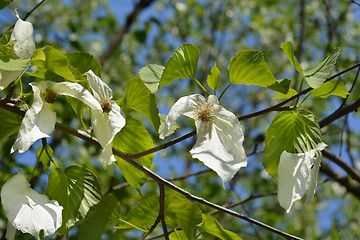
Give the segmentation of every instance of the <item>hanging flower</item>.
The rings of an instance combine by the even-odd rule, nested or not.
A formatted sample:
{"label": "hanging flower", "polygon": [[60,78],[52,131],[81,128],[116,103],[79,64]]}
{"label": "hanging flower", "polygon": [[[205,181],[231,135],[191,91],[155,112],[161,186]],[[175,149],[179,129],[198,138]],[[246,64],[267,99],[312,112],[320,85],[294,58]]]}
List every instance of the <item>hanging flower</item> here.
{"label": "hanging flower", "polygon": [[62,225],[62,213],[63,207],[59,205],[57,201],[48,199],[47,195],[40,194],[30,188],[30,183],[28,183],[21,169],[17,174],[8,180],[3,186],[1,190],[1,198],[5,213],[8,218],[8,225],[6,238],[9,240],[14,239],[16,228],[24,233],[29,233],[38,239],[40,239],[39,234],[42,229],[45,237],[52,234]]}
{"label": "hanging flower", "polygon": [[168,114],[164,128],[160,134],[161,140],[166,136],[172,125],[181,114],[191,118],[195,119],[197,134],[197,142],[190,151],[193,158],[197,158],[219,175],[223,183],[228,182],[241,167],[247,166],[246,155],[242,145],[244,139],[242,131],[240,127],[240,123],[235,115],[223,107],[219,105],[218,98],[214,95],[210,95],[207,103],[203,96],[199,94],[181,97],[173,106]]}
{"label": "hanging flower", "polygon": [[124,127],[126,122],[125,115],[121,109],[112,98],[112,90],[97,76],[90,70],[85,73],[95,98],[101,106],[101,109],[93,111],[91,118],[92,122],[92,125],[95,135],[103,149],[101,156],[101,160],[104,166],[111,164],[116,161],[115,157],[113,156],[112,147],[111,143],[117,133]]}
{"label": "hanging flower", "polygon": [[77,83],[63,82],[58,83],[50,81],[42,81],[29,84],[32,86],[34,94],[34,101],[30,109],[26,113],[22,121],[17,139],[12,147],[11,154],[17,150],[21,153],[27,151],[34,142],[39,139],[49,137],[55,126],[56,120],[56,113],[52,111],[48,105],[48,103],[53,103],[58,95],[67,95],[76,98],[89,106],[94,110],[101,110],[101,106],[91,94],[90,92]]}
{"label": "hanging flower", "polygon": [[[31,58],[34,53],[36,48],[34,39],[33,34],[33,27],[31,23],[26,21],[21,20],[17,13],[18,19],[16,23],[10,38],[10,41],[17,40],[13,48],[15,53],[20,59],[24,59]],[[10,83],[20,76],[22,70],[6,70],[0,69],[0,91],[7,87]]]}
{"label": "hanging flower", "polygon": [[305,192],[308,190],[308,194],[307,196],[306,203],[311,202],[315,193],[317,184],[317,178],[321,160],[322,157],[321,152],[327,145],[324,143],[319,143],[316,148],[304,153],[299,153],[295,154],[284,151],[280,157],[280,162],[278,168],[278,200],[280,204],[288,213],[292,206],[294,201],[301,199]]}

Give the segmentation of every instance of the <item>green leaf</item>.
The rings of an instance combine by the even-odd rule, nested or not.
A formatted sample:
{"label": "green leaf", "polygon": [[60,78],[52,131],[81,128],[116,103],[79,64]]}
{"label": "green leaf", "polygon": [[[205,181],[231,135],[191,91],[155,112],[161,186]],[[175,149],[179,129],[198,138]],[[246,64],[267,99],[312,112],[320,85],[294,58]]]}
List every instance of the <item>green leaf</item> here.
{"label": "green leaf", "polygon": [[174,229],[174,233],[173,231],[169,236],[169,240],[187,240],[186,234],[183,232],[185,231],[179,230]]}
{"label": "green leaf", "polygon": [[222,227],[219,223],[212,215],[206,214],[202,214],[202,223],[200,226],[200,231],[203,232],[210,234],[219,238],[223,240],[241,240],[241,238],[236,234],[230,231],[223,228]]}
{"label": "green leaf", "polygon": [[195,78],[195,75],[197,68],[198,61],[200,53],[197,47],[189,43],[184,43],[177,49],[167,63],[161,77],[159,88],[160,88],[173,81],[177,79],[184,78]]}
{"label": "green leaf", "polygon": [[0,60],[0,69],[5,70],[12,71],[21,70],[25,69],[30,61],[30,59],[13,59],[11,58],[7,60],[9,61],[4,61]]}
{"label": "green leaf", "polygon": [[135,78],[128,80],[125,90],[126,97],[127,103],[126,101],[126,106],[131,108],[143,114],[148,120],[157,132],[160,124],[159,113],[156,104],[155,95],[150,93],[150,92],[144,84],[140,78]]}
{"label": "green leaf", "polygon": [[77,99],[69,96],[65,96],[66,99],[69,104],[72,108],[84,127],[86,126],[83,120],[83,109],[86,105],[81,101],[80,101]]}
{"label": "green leaf", "polygon": [[45,67],[45,63],[46,57],[44,51],[41,49],[36,49],[31,60],[31,65],[42,67]]}
{"label": "green leaf", "polygon": [[221,78],[221,73],[219,69],[217,68],[216,64],[216,62],[210,71],[210,72],[207,78],[207,82],[210,88],[214,90],[215,90],[219,87]]}
{"label": "green leaf", "polygon": [[0,10],[4,8],[14,0],[1,0],[0,5]]}
{"label": "green leaf", "polygon": [[311,112],[304,110],[299,111],[296,110],[292,111],[287,111],[279,113],[272,122],[267,131],[265,141],[265,160],[263,164],[268,173],[276,179],[277,179],[279,161],[281,153],[285,150],[290,153],[303,153],[315,148],[318,143],[322,142],[321,131],[315,117]]}
{"label": "green leaf", "polygon": [[75,52],[73,53],[67,53],[66,56],[68,60],[70,66],[71,66],[75,68],[82,74],[90,70],[92,70],[96,75],[100,77],[101,75],[101,66],[98,60],[94,58],[94,56],[88,53],[82,52]]}
{"label": "green leaf", "polygon": [[99,204],[97,204],[93,214],[83,222],[79,225],[79,231],[80,239],[85,239],[89,240],[94,239],[100,239],[103,233],[111,222],[115,220],[117,222],[120,215],[120,204],[116,197],[115,198],[112,194],[108,194],[103,196]]}
{"label": "green leaf", "polygon": [[40,59],[35,59],[38,61],[34,61],[31,63],[35,66],[45,67],[48,70],[66,79],[71,81],[76,82],[76,80],[74,76],[71,71],[70,71],[67,57],[60,51],[52,47],[48,46],[43,49],[43,51],[45,55],[45,60],[44,62],[40,61],[44,58],[43,57],[39,51],[40,57]]}
{"label": "green leaf", "polygon": [[74,165],[67,167],[64,172],[59,168],[57,168],[50,173],[48,182],[47,193],[50,199],[54,199],[58,201],[60,205],[64,207],[62,215],[62,227],[57,231],[60,233],[65,234],[79,221],[86,218],[95,205],[99,203],[102,195],[101,186],[97,177],[89,170],[83,167]]}
{"label": "green leaf", "polygon": [[340,54],[340,48],[335,48],[331,54],[319,64],[317,66],[310,70],[306,71],[306,79],[308,83],[312,88],[316,88],[320,87],[329,76]]}
{"label": "green leaf", "polygon": [[37,150],[36,157],[37,161],[42,162],[43,166],[43,170],[45,173],[50,166],[51,160],[53,153],[53,151],[51,147],[49,146],[42,146]]}
{"label": "green leaf", "polygon": [[288,41],[281,44],[281,47],[288,58],[297,71],[299,72],[303,79],[304,78],[305,80],[305,75],[295,56],[294,54],[292,42]]}
{"label": "green leaf", "polygon": [[9,111],[2,108],[0,108],[0,123],[1,121],[0,128],[0,141],[18,132],[22,122],[22,117]]}
{"label": "green leaf", "polygon": [[146,87],[150,90],[151,93],[155,94],[158,90],[161,77],[162,74],[165,68],[164,66],[154,64],[150,64],[140,69],[139,75],[141,79],[144,83]]}
{"label": "green leaf", "polygon": [[315,96],[321,97],[322,98],[326,98],[332,95],[341,96],[339,97],[345,98],[349,94],[346,90],[344,83],[340,81],[336,80],[332,81],[330,81],[325,83],[319,87],[310,91],[309,94]]}
{"label": "green leaf", "polygon": [[287,94],[289,93],[289,89],[291,81],[292,80],[286,79],[279,79],[281,80],[276,80],[276,83],[273,84],[268,87],[268,88],[272,90],[277,91],[283,94]]}
{"label": "green leaf", "polygon": [[[159,114],[161,124],[160,124],[158,132],[160,134],[162,131],[165,125],[166,120],[167,116],[166,114]],[[163,136],[166,137],[170,135],[176,131],[179,127],[179,126],[175,121],[175,124],[174,122],[166,135]]]}
{"label": "green leaf", "polygon": [[267,65],[264,59],[263,53],[261,51],[253,50],[248,50],[244,51],[241,51],[236,54],[236,56],[231,59],[229,66],[229,74],[230,82],[233,84],[258,85],[266,88],[276,83],[277,82]]}
{"label": "green leaf", "polygon": [[296,90],[290,88],[286,94],[284,94],[280,92],[277,95],[277,96],[272,99],[287,99],[292,97],[296,95],[297,94],[298,94]]}
{"label": "green leaf", "polygon": [[[170,195],[165,197],[165,203],[164,210],[165,220],[168,225],[173,228],[180,226],[185,233],[188,240],[194,240],[197,228],[197,225],[201,223],[202,217],[200,209],[194,204],[188,200],[174,195]],[[132,209],[126,221],[131,224],[139,228],[146,228],[151,226],[155,221],[159,213],[159,196],[154,196],[146,199],[139,203],[136,207]],[[120,230],[124,232],[133,230],[137,229],[132,226],[128,224],[123,224],[117,227]]]}
{"label": "green leaf", "polygon": [[[154,145],[151,137],[143,126],[140,122],[129,115],[126,115],[126,124],[124,128],[116,135],[111,145],[118,150],[132,154],[138,153],[149,149],[154,147]],[[147,175],[143,173],[128,163],[126,161],[115,156],[117,160],[116,165],[118,167],[129,184],[141,193],[141,187],[147,180]],[[140,158],[135,160],[147,168],[151,169],[152,162],[154,155],[154,153]]]}

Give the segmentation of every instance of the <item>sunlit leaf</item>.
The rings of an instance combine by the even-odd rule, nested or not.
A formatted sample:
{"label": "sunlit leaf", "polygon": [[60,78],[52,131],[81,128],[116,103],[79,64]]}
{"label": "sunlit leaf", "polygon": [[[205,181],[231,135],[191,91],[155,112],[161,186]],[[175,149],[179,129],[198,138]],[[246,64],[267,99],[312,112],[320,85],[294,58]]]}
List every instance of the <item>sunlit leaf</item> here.
{"label": "sunlit leaf", "polygon": [[8,59],[8,61],[4,61],[0,60],[0,69],[5,70],[11,71],[22,70],[26,68],[29,62],[29,59],[14,59],[10,58],[12,59]]}
{"label": "sunlit leaf", "polygon": [[235,57],[231,58],[229,66],[229,74],[230,82],[233,84],[258,85],[256,86],[269,87],[277,82],[272,73],[268,67],[264,59],[263,53],[261,51],[253,50],[248,50],[244,51],[241,51],[237,53]]}
{"label": "sunlit leaf", "polygon": [[346,90],[344,83],[340,81],[336,80],[332,81],[330,81],[325,83],[319,87],[310,91],[309,93],[310,95],[317,96],[322,98],[326,98],[332,95],[340,96],[340,97],[344,98],[349,94]]}
{"label": "sunlit leaf", "polygon": [[126,85],[125,91],[126,97],[126,106],[131,108],[143,114],[148,120],[157,132],[160,124],[159,113],[156,104],[155,95],[150,92],[144,84],[139,78],[133,78],[128,81]]}
{"label": "sunlit leaf", "polygon": [[159,88],[160,88],[173,81],[177,79],[184,78],[195,78],[195,75],[197,68],[198,61],[200,53],[197,47],[189,43],[184,43],[177,49],[167,63],[161,77]]}
{"label": "sunlit leaf", "polygon": [[199,230],[206,233],[217,237],[223,240],[241,240],[241,238],[236,234],[230,231],[223,228],[219,223],[212,215],[206,214],[202,214],[202,223]]}
{"label": "sunlit leaf", "polygon": [[79,229],[80,239],[100,239],[103,233],[111,222],[115,220],[117,223],[117,220],[120,216],[120,204],[117,198],[110,194],[105,194],[102,198],[99,204],[96,205],[94,212],[90,217],[80,224]]}
{"label": "sunlit leaf", "polygon": [[71,53],[67,53],[66,56],[68,60],[69,65],[75,68],[82,74],[90,70],[92,70],[95,74],[96,75],[100,77],[101,75],[101,66],[98,60],[91,55],[91,54],[83,52],[75,52]]}
{"label": "sunlit leaf", "polygon": [[185,232],[181,230],[176,230],[170,234],[169,235],[169,240],[186,240],[187,238]]}
{"label": "sunlit leaf", "polygon": [[289,93],[289,89],[291,81],[292,80],[286,79],[282,79],[278,80],[273,84],[268,87],[270,89],[278,92],[285,95]]}
{"label": "sunlit leaf", "polygon": [[279,161],[281,153],[285,150],[290,153],[299,153],[306,152],[314,148],[318,143],[322,142],[321,131],[315,117],[311,112],[304,110],[299,111],[295,110],[293,111],[285,111],[278,114],[269,127],[266,134],[265,143],[265,159],[263,164],[268,173],[276,179],[277,179]]}
{"label": "sunlit leaf", "polygon": [[210,71],[210,72],[207,78],[207,82],[210,88],[214,90],[215,90],[219,87],[221,78],[221,73],[219,69],[217,68],[216,64],[216,62]]}
{"label": "sunlit leaf", "polygon": [[[165,220],[168,225],[173,228],[180,226],[186,235],[188,240],[194,240],[197,228],[197,225],[201,223],[202,217],[200,209],[194,204],[188,200],[174,195],[170,195],[165,197],[165,203],[164,210]],[[150,197],[146,199],[139,203],[136,207],[132,209],[126,221],[139,228],[144,229],[150,227],[155,221],[159,213],[159,195],[154,197]],[[124,232],[129,231],[137,229],[130,225],[125,223],[117,227],[119,230]]]}
{"label": "sunlit leaf", "polygon": [[284,94],[280,92],[278,93],[276,97],[272,98],[275,99],[287,99],[292,97],[296,95],[297,93],[298,95],[297,91],[291,88],[290,88],[286,94]]}
{"label": "sunlit leaf", "polygon": [[37,150],[36,157],[37,161],[42,162],[43,166],[43,170],[45,173],[50,166],[51,160],[53,153],[53,151],[51,147],[49,146],[42,146]]}
{"label": "sunlit leaf", "polygon": [[[146,130],[140,122],[129,115],[126,115],[126,124],[124,128],[116,135],[112,143],[113,147],[121,151],[133,154],[152,148],[154,145],[152,139]],[[147,175],[146,175],[128,163],[126,161],[115,156],[117,160],[116,164],[127,181],[127,182],[139,192],[141,192],[141,186],[145,183],[147,179]],[[154,154],[150,154],[135,160],[144,166],[150,169],[151,167]]]}
{"label": "sunlit leaf", "polygon": [[[161,124],[160,124],[159,128],[158,133],[161,133],[165,125],[166,120],[167,116],[166,114],[159,114]],[[176,131],[179,127],[179,126],[175,121],[175,124],[174,122],[168,132],[164,135],[164,138],[170,135]]]}
{"label": "sunlit leaf", "polygon": [[64,207],[63,214],[63,224],[59,231],[60,233],[65,234],[79,221],[84,219],[90,212],[94,206],[100,202],[102,194],[100,182],[96,176],[86,168],[79,166],[70,166],[63,171],[59,168],[54,169],[50,174],[48,182],[47,193],[50,199],[54,199],[58,201],[60,205]]}
{"label": "sunlit leaf", "polygon": [[65,96],[67,101],[71,107],[74,111],[76,115],[80,120],[83,126],[85,126],[85,124],[83,120],[83,109],[86,105],[81,101],[75,98],[67,96]]}
{"label": "sunlit leaf", "polygon": [[140,70],[139,74],[141,79],[144,83],[147,88],[149,89],[151,93],[156,93],[158,90],[159,85],[162,73],[163,73],[165,67],[160,65],[153,64],[149,64],[141,69]]}
{"label": "sunlit leaf", "polygon": [[288,58],[297,71],[299,72],[303,79],[304,78],[305,80],[305,75],[295,56],[294,54],[292,42],[288,41],[287,41],[283,43],[282,42],[281,47]]}

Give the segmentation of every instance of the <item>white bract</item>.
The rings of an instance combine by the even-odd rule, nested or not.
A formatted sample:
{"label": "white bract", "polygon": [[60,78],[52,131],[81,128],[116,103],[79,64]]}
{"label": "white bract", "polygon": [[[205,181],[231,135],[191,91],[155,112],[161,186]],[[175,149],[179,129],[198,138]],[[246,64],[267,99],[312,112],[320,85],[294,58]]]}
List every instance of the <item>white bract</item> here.
{"label": "white bract", "polygon": [[7,239],[9,240],[14,239],[16,228],[24,233],[29,233],[38,239],[40,239],[39,234],[42,229],[45,237],[52,234],[62,225],[62,213],[63,207],[59,205],[57,201],[48,199],[47,195],[40,194],[30,188],[30,183],[28,183],[21,170],[16,175],[8,180],[3,186],[1,190],[1,198],[5,213],[8,218]]}
{"label": "white bract", "polygon": [[[16,23],[10,38],[10,41],[15,40],[14,49],[15,54],[21,59],[31,58],[34,53],[36,48],[34,39],[33,34],[33,27],[31,23],[26,21],[21,20],[17,14],[18,19]],[[7,87],[10,83],[20,76],[22,70],[15,70],[13,71],[0,69],[0,91]]]}
{"label": "white bract", "polygon": [[195,119],[197,134],[197,141],[190,152],[193,158],[197,158],[219,175],[223,183],[228,182],[241,167],[247,166],[246,154],[242,146],[244,138],[240,123],[235,115],[220,105],[215,95],[210,95],[207,103],[203,96],[199,94],[181,97],[172,107],[166,119],[164,128],[160,134],[161,140],[166,136],[172,125],[181,114],[191,118]]}
{"label": "white bract", "polygon": [[319,143],[316,147],[308,152],[295,154],[284,151],[280,157],[280,162],[278,168],[278,200],[281,206],[289,212],[293,204],[293,202],[301,198],[308,189],[308,193],[306,203],[311,202],[315,193],[317,184],[317,178],[321,160],[322,157],[321,152],[327,145],[324,143]]}
{"label": "white bract", "polygon": [[100,110],[94,110],[91,117],[92,125],[95,135],[103,149],[101,156],[101,160],[104,167],[116,161],[115,157],[113,156],[112,147],[111,143],[117,133],[124,127],[126,122],[125,115],[121,109],[112,98],[112,91],[99,77],[94,74],[92,70],[85,73],[95,98],[101,106]]}
{"label": "white bract", "polygon": [[21,153],[27,151],[34,142],[39,139],[48,137],[54,129],[56,121],[56,113],[51,110],[48,103],[53,103],[55,100],[57,95],[64,95],[74,97],[88,105],[94,110],[101,111],[101,106],[91,94],[90,92],[77,83],[63,82],[58,83],[50,81],[43,81],[39,82],[31,83],[34,94],[34,100],[32,106],[26,113],[22,121],[17,139],[12,147],[11,154],[17,150]]}

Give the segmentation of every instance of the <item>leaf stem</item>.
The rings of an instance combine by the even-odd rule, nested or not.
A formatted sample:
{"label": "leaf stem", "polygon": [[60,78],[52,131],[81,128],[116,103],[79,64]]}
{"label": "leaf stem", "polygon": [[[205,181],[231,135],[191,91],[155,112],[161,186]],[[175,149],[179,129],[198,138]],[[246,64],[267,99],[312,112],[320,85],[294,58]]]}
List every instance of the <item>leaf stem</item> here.
{"label": "leaf stem", "polygon": [[[304,82],[304,78],[302,78],[300,85],[299,92],[303,91],[302,90],[302,87]],[[297,105],[300,98],[300,95],[296,100],[296,101],[294,105],[295,110],[298,106]]]}
{"label": "leaf stem", "polygon": [[232,84],[231,82],[223,91],[218,99],[220,101],[222,97],[227,90]]}
{"label": "leaf stem", "polygon": [[209,96],[209,94],[202,84],[194,77],[192,79],[197,83],[207,96]]}

